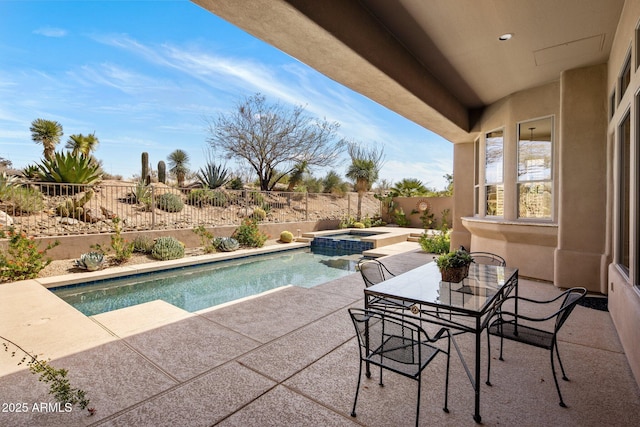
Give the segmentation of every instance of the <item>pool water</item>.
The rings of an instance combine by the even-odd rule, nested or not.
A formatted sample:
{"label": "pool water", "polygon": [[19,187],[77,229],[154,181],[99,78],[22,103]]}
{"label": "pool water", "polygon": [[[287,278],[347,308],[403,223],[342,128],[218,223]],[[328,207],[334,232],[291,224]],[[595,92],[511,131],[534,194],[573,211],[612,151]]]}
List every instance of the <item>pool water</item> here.
{"label": "pool water", "polygon": [[140,275],[134,277],[100,281],[89,284],[69,286],[53,289],[52,292],[87,316],[93,315],[160,299],[190,312],[196,311],[286,285],[293,285],[309,288],[325,282],[345,276],[354,272],[361,254],[346,253],[342,251],[313,250],[309,248],[242,258],[235,260],[214,262],[202,266],[181,268],[163,272]]}

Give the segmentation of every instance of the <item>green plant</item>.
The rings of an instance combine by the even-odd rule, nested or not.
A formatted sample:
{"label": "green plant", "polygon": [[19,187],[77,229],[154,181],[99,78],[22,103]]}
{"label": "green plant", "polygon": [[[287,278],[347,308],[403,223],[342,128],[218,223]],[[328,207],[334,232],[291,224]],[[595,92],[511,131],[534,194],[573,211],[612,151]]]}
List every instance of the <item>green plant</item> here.
{"label": "green plant", "polygon": [[450,249],[450,234],[445,230],[436,232],[432,235],[427,234],[426,232],[421,235],[419,239],[419,243],[422,249],[426,252],[430,253],[441,254],[448,253]]}
{"label": "green plant", "polygon": [[165,260],[178,259],[184,257],[184,245],[180,241],[175,238],[171,236],[164,236],[157,238],[151,252],[152,257],[159,260]]}
{"label": "green plant", "polygon": [[69,217],[79,219],[84,219],[85,213],[84,205],[92,198],[94,194],[93,190],[89,189],[79,198],[67,198],[60,204],[56,208],[56,213],[60,216],[65,217]]}
{"label": "green plant", "polygon": [[289,232],[291,231],[282,231],[280,235],[280,241],[284,243],[289,243],[293,241],[294,237],[293,233]]}
{"label": "green plant", "polygon": [[114,229],[114,232],[111,236],[111,247],[114,251],[114,260],[118,263],[124,262],[130,258],[133,252],[134,248],[133,242],[127,242],[121,235],[122,228],[121,221],[118,217],[114,217],[112,221]]}
{"label": "green plant", "polygon": [[265,210],[261,208],[255,208],[253,212],[252,217],[258,221],[262,221],[266,219],[267,214]]}
{"label": "green plant", "polygon": [[144,180],[139,180],[133,188],[132,194],[134,203],[149,205],[151,201],[152,190],[150,186],[148,186]]}
{"label": "green plant", "polygon": [[44,250],[38,250],[38,244],[33,237],[27,237],[24,232],[17,232],[13,227],[9,227],[6,232],[0,229],[0,238],[9,238],[7,251],[0,251],[0,281],[14,281],[35,278],[41,270],[51,263],[51,259],[45,257],[47,251],[60,244],[58,241],[48,244]]}
{"label": "green plant", "polygon": [[162,161],[159,161],[157,166],[158,170],[158,181],[161,183],[166,184],[166,166],[165,162],[161,160]]}
{"label": "green plant", "polygon": [[81,255],[81,257],[74,262],[75,267],[89,271],[95,271],[101,269],[106,265],[106,261],[103,254],[99,252],[89,252]]}
{"label": "green plant", "polygon": [[216,245],[215,245],[213,233],[206,230],[204,226],[201,225],[194,228],[193,231],[195,233],[199,236],[201,240],[201,244],[203,248],[205,253],[212,253],[216,251]]}
{"label": "green plant", "polygon": [[196,176],[199,182],[204,186],[210,189],[215,189],[224,185],[228,180],[228,170],[221,165],[218,165],[208,162],[205,167],[200,169],[197,173]]}
{"label": "green plant", "polygon": [[427,204],[426,208],[423,210],[421,216],[420,214],[420,219],[422,223],[424,229],[430,229],[434,228],[436,222],[435,218],[435,214],[431,211],[429,205]]}
{"label": "green plant", "polygon": [[0,182],[0,197],[1,205],[5,207],[14,215],[27,214],[42,211],[45,207],[42,194],[37,190],[31,187],[26,187],[11,184],[3,187],[2,182]]}
{"label": "green plant", "polygon": [[38,171],[39,169],[37,165],[31,164],[32,165],[28,165],[23,168],[22,173],[24,177],[30,180],[36,179],[38,176]]}
{"label": "green plant", "polygon": [[360,221],[364,226],[366,228],[370,228],[372,225],[372,220],[368,215],[364,215],[366,216],[360,220],[362,221]]}
{"label": "green plant", "polygon": [[437,265],[439,269],[463,267],[468,265],[473,262],[473,257],[467,251],[460,249],[448,252],[439,256],[434,258]]}
{"label": "green plant", "polygon": [[[70,410],[74,405],[78,405],[82,409],[87,409],[90,402],[84,390],[78,388],[72,387],[68,377],[68,370],[64,369],[57,369],[50,365],[48,361],[44,360],[39,360],[36,355],[31,354],[14,342],[4,337],[0,336],[1,342],[5,352],[9,352],[9,344],[16,349],[10,352],[11,357],[15,357],[18,350],[24,355],[17,364],[21,365],[26,362],[30,372],[39,376],[39,381],[49,384],[49,394],[53,396],[55,400],[63,404],[66,411]],[[89,415],[94,415],[96,411],[94,408],[88,408]]]}
{"label": "green plant", "polygon": [[365,228],[365,225],[361,222],[356,222],[353,224],[353,228]]}
{"label": "green plant", "polygon": [[446,208],[441,212],[442,222],[441,228],[444,229],[448,229],[449,227],[449,219],[450,209]]}
{"label": "green plant", "polygon": [[353,217],[348,215],[342,218],[339,224],[339,228],[353,228],[356,221],[357,220]]}
{"label": "green plant", "polygon": [[142,182],[146,182],[147,178],[149,175],[149,157],[148,152],[142,152],[141,155],[141,177],[140,177]]}
{"label": "green plant", "polygon": [[392,215],[394,221],[398,226],[403,227],[409,227],[410,225],[410,221],[406,216],[403,209],[399,207],[399,209],[394,210]]}
{"label": "green plant", "polygon": [[264,203],[264,196],[259,192],[255,191],[251,191],[248,196],[251,203],[260,206]]}
{"label": "green plant", "polygon": [[68,152],[56,152],[51,159],[45,159],[38,166],[39,170],[38,175],[38,179],[43,182],[63,183],[93,185],[102,179],[102,172],[99,164],[92,156],[74,155]]}
{"label": "green plant", "polygon": [[164,211],[169,212],[180,212],[184,208],[184,204],[181,199],[179,195],[172,193],[164,193],[159,196],[156,200],[156,207]]}
{"label": "green plant", "polygon": [[245,218],[242,223],[234,232],[232,236],[243,246],[254,247],[262,247],[268,238],[266,234],[260,231],[256,220],[251,218]]}
{"label": "green plant", "polygon": [[229,237],[219,237],[214,239],[212,243],[217,250],[224,252],[229,252],[237,250],[239,247],[239,242],[235,238]]}
{"label": "green plant", "polygon": [[186,203],[190,205],[199,206],[204,206],[209,205],[221,207],[225,207],[227,204],[227,197],[225,193],[221,191],[213,191],[209,189],[195,189],[190,192],[187,196]]}
{"label": "green plant", "polygon": [[244,185],[241,178],[237,177],[236,177],[227,182],[227,186],[229,189],[236,190],[242,190],[244,187]]}
{"label": "green plant", "polygon": [[152,249],[155,242],[153,239],[146,235],[137,235],[132,242],[133,246],[133,251],[140,253],[150,254]]}

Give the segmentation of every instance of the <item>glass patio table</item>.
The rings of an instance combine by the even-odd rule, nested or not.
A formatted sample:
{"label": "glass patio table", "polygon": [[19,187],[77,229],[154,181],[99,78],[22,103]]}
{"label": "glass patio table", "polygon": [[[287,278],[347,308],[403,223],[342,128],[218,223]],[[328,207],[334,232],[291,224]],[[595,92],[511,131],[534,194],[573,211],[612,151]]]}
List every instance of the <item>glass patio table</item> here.
{"label": "glass patio table", "polygon": [[[375,308],[379,299],[403,301],[405,307],[409,307],[413,315],[418,316],[425,321],[450,328],[452,333],[452,340],[475,392],[475,401],[474,420],[480,424],[481,420],[479,407],[480,395],[481,334],[506,297],[513,291],[518,295],[518,269],[473,263],[469,267],[469,274],[463,281],[456,283],[442,281],[440,272],[434,261],[364,289],[366,308]],[[475,368],[472,375],[455,340],[455,336],[464,333],[471,333],[475,335]],[[514,311],[517,315],[517,297]],[[367,365],[367,376],[371,375]]]}

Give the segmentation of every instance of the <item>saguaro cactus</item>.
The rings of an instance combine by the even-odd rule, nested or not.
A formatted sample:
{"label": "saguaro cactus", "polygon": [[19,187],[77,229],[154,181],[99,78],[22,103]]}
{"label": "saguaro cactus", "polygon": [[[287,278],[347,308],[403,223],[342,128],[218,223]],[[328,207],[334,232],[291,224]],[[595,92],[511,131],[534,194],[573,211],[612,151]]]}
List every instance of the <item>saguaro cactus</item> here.
{"label": "saguaro cactus", "polygon": [[165,162],[161,160],[161,161],[158,162],[158,179],[160,183],[166,184],[166,167]]}
{"label": "saguaro cactus", "polygon": [[149,175],[149,162],[148,153],[146,152],[142,152],[141,159],[142,168],[141,173],[141,180],[146,180]]}

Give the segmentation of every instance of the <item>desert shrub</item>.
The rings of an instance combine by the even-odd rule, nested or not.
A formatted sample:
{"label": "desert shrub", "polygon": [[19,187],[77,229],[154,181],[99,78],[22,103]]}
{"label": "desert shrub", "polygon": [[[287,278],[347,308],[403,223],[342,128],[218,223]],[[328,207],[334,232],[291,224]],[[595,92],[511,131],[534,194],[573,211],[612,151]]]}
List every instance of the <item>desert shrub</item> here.
{"label": "desert shrub", "polygon": [[227,182],[226,188],[227,187],[232,190],[242,190],[244,187],[244,185],[241,178],[237,177],[236,177]]}
{"label": "desert shrub", "polygon": [[353,224],[353,228],[365,228],[365,225],[361,222],[356,222]]}
{"label": "desert shrub", "polygon": [[265,210],[261,208],[255,208],[252,215],[253,218],[258,221],[262,221],[266,219],[267,214]]}
{"label": "desert shrub", "polygon": [[199,206],[204,206],[209,205],[223,207],[227,205],[227,197],[225,193],[221,191],[214,191],[207,189],[197,189],[191,191],[187,196],[186,202],[190,205]]}
{"label": "desert shrub", "polygon": [[232,237],[236,239],[241,245],[251,247],[262,247],[268,238],[266,234],[260,231],[256,220],[251,218],[245,218],[240,226],[233,233]]}
{"label": "desert shrub", "polygon": [[155,242],[152,238],[146,235],[139,235],[134,238],[133,242],[133,251],[140,253],[150,254]]}
{"label": "desert shrub", "polygon": [[165,260],[178,259],[184,257],[184,245],[180,241],[175,238],[171,236],[164,236],[157,238],[151,252],[152,257],[159,260]]}
{"label": "desert shrub", "polygon": [[201,245],[203,248],[205,253],[212,253],[216,251],[216,245],[213,233],[209,232],[204,226],[201,225],[194,228],[193,232],[199,236],[201,241]]}
{"label": "desert shrub", "polygon": [[253,204],[260,206],[264,203],[264,197],[262,193],[255,191],[253,191],[249,193],[248,198],[249,196],[249,201]]}
{"label": "desert shrub", "polygon": [[6,206],[10,210],[13,215],[28,214],[41,211],[45,208],[42,193],[30,187],[25,187],[17,185],[13,185],[5,188],[0,188],[0,205]]}
{"label": "desert shrub", "polygon": [[0,229],[0,238],[8,238],[9,240],[7,251],[0,251],[0,281],[15,281],[35,278],[41,270],[51,263],[51,258],[45,258],[46,252],[59,244],[57,241],[47,245],[44,250],[40,250],[37,243],[33,237],[27,237],[24,232],[17,232],[12,226],[6,232]]}
{"label": "desert shrub", "polygon": [[450,249],[450,238],[449,233],[443,230],[431,235],[424,233],[419,237],[419,243],[422,249],[426,252],[430,253],[441,254],[448,253]]}
{"label": "desert shrub", "polygon": [[184,208],[184,204],[181,199],[179,195],[172,193],[164,193],[157,197],[156,202],[156,207],[164,211],[169,212],[180,212]]}
{"label": "desert shrub", "polygon": [[294,238],[293,233],[289,232],[291,231],[282,231],[280,235],[280,241],[284,243],[288,243],[292,242]]}

